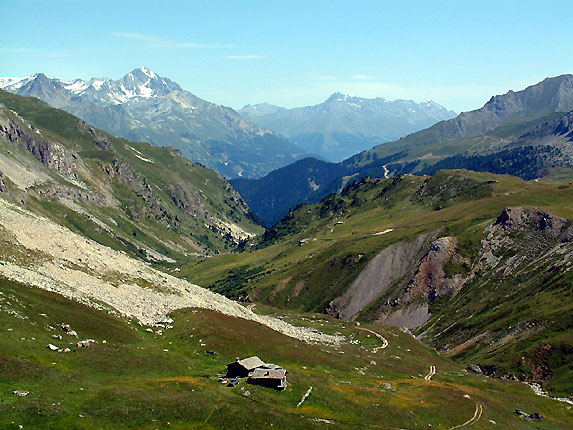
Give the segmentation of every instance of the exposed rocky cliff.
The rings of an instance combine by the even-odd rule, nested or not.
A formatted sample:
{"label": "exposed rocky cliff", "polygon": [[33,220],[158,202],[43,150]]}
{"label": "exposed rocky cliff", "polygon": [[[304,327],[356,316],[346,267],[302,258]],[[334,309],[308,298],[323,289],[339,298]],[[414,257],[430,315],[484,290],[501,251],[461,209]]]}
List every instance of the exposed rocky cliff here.
{"label": "exposed rocky cliff", "polygon": [[490,247],[499,246],[496,242],[493,242],[496,235],[502,232],[514,231],[515,232],[542,232],[557,239],[562,242],[570,242],[573,238],[573,226],[570,221],[564,218],[552,215],[536,209],[526,209],[519,207],[515,208],[506,208],[497,219],[495,223],[488,229],[489,235],[486,237],[485,242],[490,241]]}
{"label": "exposed rocky cliff", "polygon": [[[39,130],[35,127],[29,124],[18,115],[13,113],[16,117],[18,122],[5,116],[3,121],[0,124],[0,137],[28,151],[48,168],[53,169],[57,171],[64,176],[74,181],[78,181],[78,169],[79,157],[77,153],[69,150],[56,142],[51,142],[44,138]],[[1,105],[0,109],[5,109]]]}
{"label": "exposed rocky cliff", "polygon": [[[561,366],[560,361],[571,353],[562,336],[571,326],[569,300],[573,278],[573,229],[571,221],[539,210],[516,207],[505,209],[496,220],[485,229],[479,253],[472,262],[471,268],[452,292],[429,306],[432,318],[418,330],[418,334],[446,354],[463,356],[485,366],[490,366],[491,373],[500,376],[509,372],[518,378],[546,384],[551,382],[553,371]],[[448,284],[446,278],[442,285]]]}
{"label": "exposed rocky cliff", "polygon": [[419,236],[408,242],[400,242],[385,249],[372,259],[343,295],[337,298],[330,303],[327,313],[343,319],[351,319],[395,285],[404,282],[405,277],[411,277],[413,272],[421,265],[416,263],[427,251],[433,240],[439,235],[438,231]]}
{"label": "exposed rocky cliff", "polygon": [[4,173],[0,172],[0,192],[5,193],[9,192],[8,191],[8,189],[3,179],[3,174]]}

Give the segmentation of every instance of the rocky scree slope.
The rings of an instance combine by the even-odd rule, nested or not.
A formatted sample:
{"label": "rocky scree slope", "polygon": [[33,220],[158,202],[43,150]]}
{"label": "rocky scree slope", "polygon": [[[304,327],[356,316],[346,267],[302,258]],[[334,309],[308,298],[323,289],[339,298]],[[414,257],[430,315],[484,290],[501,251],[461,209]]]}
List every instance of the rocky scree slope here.
{"label": "rocky scree slope", "polygon": [[334,343],[342,341],[343,337],[326,335],[314,330],[293,326],[272,317],[257,315],[241,305],[215,293],[152,268],[147,264],[74,233],[55,223],[0,198],[0,276],[13,281],[55,292],[88,305],[125,317],[132,317],[147,325],[152,325],[169,320],[168,314],[178,309],[192,307],[215,310],[224,314],[257,322],[289,336],[310,342],[321,342]]}
{"label": "rocky scree slope", "polygon": [[114,137],[63,111],[50,108],[37,99],[16,96],[0,90],[0,166],[3,197],[19,203],[101,243],[153,261],[168,261],[192,254],[208,254],[234,248],[242,240],[260,231],[253,214],[244,201],[219,174],[189,161],[173,148],[156,148],[149,144],[132,142]]}
{"label": "rocky scree slope", "polygon": [[0,88],[19,95],[38,97],[52,107],[60,108],[81,118],[85,121],[118,136],[134,141],[146,141],[158,146],[172,146],[178,149],[189,159],[215,169],[226,177],[257,177],[302,158],[304,151],[270,130],[259,127],[245,120],[232,109],[208,102],[192,94],[167,78],[159,76],[149,69],[143,67],[134,70],[118,80],[106,78],[96,78],[86,81],[78,79],[71,81],[49,78],[40,73],[24,78],[0,78]]}

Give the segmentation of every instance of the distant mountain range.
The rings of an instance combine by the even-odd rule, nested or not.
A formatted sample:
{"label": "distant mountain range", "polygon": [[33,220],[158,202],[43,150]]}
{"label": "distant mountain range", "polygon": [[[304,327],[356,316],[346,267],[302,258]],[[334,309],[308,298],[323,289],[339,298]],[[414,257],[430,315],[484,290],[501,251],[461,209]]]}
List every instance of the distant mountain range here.
{"label": "distant mountain range", "polygon": [[305,156],[304,151],[272,131],[255,125],[245,120],[232,109],[205,101],[183,89],[176,83],[158,75],[149,69],[143,67],[134,70],[117,81],[106,78],[96,78],[86,81],[78,79],[70,81],[51,79],[40,73],[24,78],[0,78],[0,88],[19,95],[37,97],[51,106],[65,110],[96,126],[106,130],[115,135],[135,141],[145,141],[160,146],[172,146],[180,150],[186,157],[216,170],[227,177],[259,177],[272,170],[291,163]]}
{"label": "distant mountain range", "polygon": [[456,117],[456,113],[445,108],[430,100],[419,103],[409,100],[388,101],[383,98],[368,99],[334,92],[324,103],[313,106],[287,109],[266,103],[246,106],[239,111],[242,116],[261,126],[275,130],[309,153],[315,154],[329,161],[337,162],[382,143],[395,140],[406,135],[428,127],[440,121]]}
{"label": "distant mountain range", "polygon": [[396,164],[388,166],[390,170],[398,169],[406,163],[415,163],[416,167],[408,170],[418,171],[449,156],[464,152],[472,154],[503,149],[542,123],[559,118],[573,109],[573,75],[563,75],[549,78],[518,92],[510,91],[503,95],[494,96],[480,109],[463,113],[451,120],[441,122],[429,128],[390,143],[378,146],[354,157],[348,162],[358,165],[369,164],[368,157],[383,157],[400,152],[404,154]]}
{"label": "distant mountain range", "polygon": [[[232,180],[232,184],[244,197],[250,206],[267,225],[272,225],[298,204],[316,202],[330,193],[338,191],[347,184],[365,176],[386,177],[407,173],[422,174],[432,174],[441,168],[462,168],[515,175],[527,179],[533,179],[546,167],[573,167],[573,126],[572,122],[573,98],[573,75],[563,75],[545,80],[518,92],[510,91],[506,94],[493,97],[480,109],[463,113],[452,119],[440,122],[426,129],[389,143],[382,144],[337,163],[299,161],[255,180]],[[288,185],[294,176],[305,179],[295,193]]]}

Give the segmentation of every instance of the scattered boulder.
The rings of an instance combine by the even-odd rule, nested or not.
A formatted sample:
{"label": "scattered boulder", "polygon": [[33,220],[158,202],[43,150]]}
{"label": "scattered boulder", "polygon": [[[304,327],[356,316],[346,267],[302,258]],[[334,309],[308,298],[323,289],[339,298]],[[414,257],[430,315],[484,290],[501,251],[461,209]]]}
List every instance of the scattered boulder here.
{"label": "scattered boulder", "polygon": [[57,351],[61,348],[58,348],[56,345],[50,344],[49,345],[48,343],[47,348],[53,351]]}
{"label": "scattered boulder", "polygon": [[507,380],[511,380],[515,381],[518,380],[513,374],[509,373],[508,373],[501,376],[501,379]]}
{"label": "scattered boulder", "polygon": [[77,347],[85,348],[89,347],[91,343],[95,343],[95,340],[91,339],[86,339],[88,340],[83,340],[78,342],[77,345]]}
{"label": "scattered boulder", "polygon": [[74,330],[72,330],[70,325],[68,324],[61,324],[60,326],[63,331],[67,333],[66,334],[71,336],[78,337],[77,332]]}
{"label": "scattered boulder", "polygon": [[471,365],[467,367],[467,369],[477,374],[481,375],[485,374],[484,373],[480,366],[476,365]]}
{"label": "scattered boulder", "polygon": [[529,414],[525,412],[518,409],[515,409],[515,414],[526,420],[539,420],[544,419],[544,417],[538,413],[536,412]]}
{"label": "scattered boulder", "polygon": [[3,179],[3,174],[4,173],[0,172],[0,193],[7,193],[8,191],[8,189]]}
{"label": "scattered boulder", "polygon": [[29,391],[23,390],[17,390],[13,391],[13,394],[20,397],[25,397],[29,395]]}

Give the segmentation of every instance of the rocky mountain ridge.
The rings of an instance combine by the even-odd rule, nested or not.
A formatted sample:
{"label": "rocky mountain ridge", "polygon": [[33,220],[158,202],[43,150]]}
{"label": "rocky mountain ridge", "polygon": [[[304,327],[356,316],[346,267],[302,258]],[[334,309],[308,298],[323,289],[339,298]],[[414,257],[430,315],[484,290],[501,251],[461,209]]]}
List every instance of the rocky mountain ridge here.
{"label": "rocky mountain ridge", "polygon": [[[353,162],[362,163],[370,155],[385,156],[392,152],[405,151],[402,161],[412,161],[420,157],[430,158],[432,154],[439,151],[446,154],[454,146],[464,143],[464,139],[471,139],[475,137],[484,138],[481,145],[475,145],[474,153],[489,149],[499,149],[528,132],[551,115],[562,116],[573,109],[573,75],[562,75],[549,78],[516,92],[510,90],[506,94],[494,96],[480,109],[462,113],[455,118],[440,123],[387,145],[379,146],[353,158]],[[465,145],[477,143],[469,140]]]}
{"label": "rocky mountain ridge", "polygon": [[395,140],[406,135],[430,126],[440,121],[454,117],[455,113],[430,100],[417,103],[410,100],[401,100],[389,101],[381,97],[370,99],[338,93],[334,93],[324,102],[314,106],[287,109],[267,104],[246,106],[238,112],[258,125],[277,131],[309,153],[315,154],[329,161],[338,162],[381,143]]}
{"label": "rocky mountain ridge", "polygon": [[232,109],[205,101],[185,90],[167,78],[161,77],[149,69],[144,67],[134,70],[118,80],[106,78],[95,78],[85,81],[78,79],[71,81],[51,79],[40,73],[24,78],[0,78],[0,88],[19,95],[37,97],[51,106],[65,110],[82,119],[117,136],[124,137],[134,141],[145,141],[160,146],[172,146],[180,150],[186,157],[216,170],[227,177],[256,177],[301,158],[305,154],[302,150],[270,130],[261,128],[245,120]]}

